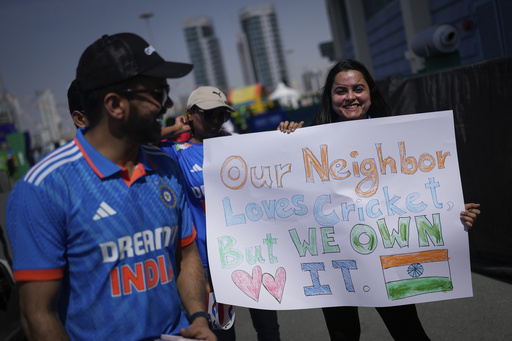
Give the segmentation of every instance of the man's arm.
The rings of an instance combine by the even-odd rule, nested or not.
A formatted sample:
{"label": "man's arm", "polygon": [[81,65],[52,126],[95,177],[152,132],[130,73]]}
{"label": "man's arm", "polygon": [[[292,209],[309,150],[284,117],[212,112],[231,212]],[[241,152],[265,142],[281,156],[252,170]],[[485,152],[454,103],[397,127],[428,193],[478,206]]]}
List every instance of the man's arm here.
{"label": "man's arm", "polygon": [[[191,315],[197,312],[206,312],[205,301],[206,303],[205,281],[205,277],[201,259],[198,252],[195,241],[193,243],[178,250],[179,273],[177,279],[178,290],[183,304],[188,314]],[[211,341],[216,340],[215,336],[209,328],[209,324],[207,319],[203,317],[199,317],[194,319],[188,329],[181,329],[182,336]]]}
{"label": "man's arm", "polygon": [[26,337],[30,340],[52,340],[56,341],[69,340],[69,338],[61,322],[60,322],[56,308],[56,299],[60,286],[60,281],[35,281],[31,282],[18,282],[21,320]]}
{"label": "man's arm", "polygon": [[191,131],[191,129],[187,119],[185,116],[181,116],[177,117],[174,125],[166,127],[162,127],[161,132],[161,137],[164,138],[172,138],[176,136],[178,136],[183,133]]}

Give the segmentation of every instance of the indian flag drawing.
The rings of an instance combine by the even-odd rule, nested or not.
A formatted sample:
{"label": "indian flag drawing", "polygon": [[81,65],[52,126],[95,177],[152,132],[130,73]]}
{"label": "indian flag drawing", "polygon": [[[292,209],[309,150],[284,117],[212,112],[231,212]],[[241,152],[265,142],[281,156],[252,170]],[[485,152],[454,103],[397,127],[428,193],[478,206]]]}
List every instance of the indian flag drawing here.
{"label": "indian flag drawing", "polygon": [[453,289],[447,249],[425,251],[399,255],[381,256],[381,262],[388,295],[389,299],[396,300],[427,293],[453,291]]}

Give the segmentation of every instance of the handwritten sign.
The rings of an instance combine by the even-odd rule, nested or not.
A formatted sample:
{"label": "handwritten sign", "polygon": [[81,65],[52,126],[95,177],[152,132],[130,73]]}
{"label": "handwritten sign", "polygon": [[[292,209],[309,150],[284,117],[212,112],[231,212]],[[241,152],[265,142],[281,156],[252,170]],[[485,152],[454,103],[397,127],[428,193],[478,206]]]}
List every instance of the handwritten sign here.
{"label": "handwritten sign", "polygon": [[452,111],[336,123],[300,129],[290,135],[274,131],[205,140],[204,176],[205,180],[208,252],[214,289],[219,302],[240,306],[268,309],[297,309],[336,306],[391,306],[472,296],[467,232],[459,217],[464,205],[459,172]]}

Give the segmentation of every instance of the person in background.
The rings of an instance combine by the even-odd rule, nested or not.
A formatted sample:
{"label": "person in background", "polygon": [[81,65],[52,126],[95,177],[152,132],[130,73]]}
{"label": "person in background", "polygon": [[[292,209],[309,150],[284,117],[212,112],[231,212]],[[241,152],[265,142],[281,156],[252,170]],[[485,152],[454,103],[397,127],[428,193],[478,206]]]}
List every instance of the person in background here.
{"label": "person in background", "polygon": [[[364,65],[354,60],[345,60],[334,65],[328,73],[321,95],[321,106],[311,125],[329,124],[329,123],[389,116],[392,110],[384,99],[377,87],[375,82]],[[419,319],[415,305],[407,305],[376,308],[394,340],[429,340]],[[329,332],[331,340],[359,340],[361,331],[358,311],[358,307],[330,307],[322,309]],[[475,220],[480,213],[479,204],[470,203],[465,205],[465,211],[461,212],[461,219],[468,228],[472,227]],[[277,129],[286,133],[290,133],[301,127],[303,123],[285,121],[280,123]]]}
{"label": "person in background", "polygon": [[14,178],[14,176],[16,172],[18,163],[17,164],[17,160],[15,154],[11,148],[9,148],[8,151],[7,160],[6,162],[7,166],[8,174],[10,178]]}
{"label": "person in background", "polygon": [[191,71],[193,65],[164,61],[151,45],[135,34],[122,33],[99,38],[83,52],[77,68],[76,79],[89,127],[78,129],[75,139],[53,152],[29,170],[12,191],[8,201],[7,228],[14,259],[14,276],[18,284],[22,324],[28,340],[156,340],[164,333],[211,341],[217,340],[209,328],[205,304],[205,280],[195,240],[196,235],[185,192],[185,182],[177,163],[159,149],[147,143],[157,144],[160,140],[161,127],[158,120],[172,104],[168,96],[169,89],[166,78],[181,78]]}
{"label": "person in background", "polygon": [[[206,224],[204,189],[203,166],[204,157],[203,144],[204,140],[209,138],[230,135],[222,129],[224,123],[228,121],[235,110],[227,104],[226,96],[218,88],[210,86],[202,86],[193,91],[190,95],[187,104],[187,115],[178,117],[174,126],[167,129],[165,133],[173,132],[177,134],[183,131],[190,130],[191,136],[188,141],[180,143],[169,141],[160,144],[160,148],[178,161],[188,184],[187,188],[195,225],[198,233],[196,239],[206,275],[210,279],[207,253],[206,236]],[[276,341],[280,340],[279,326],[276,311],[269,310],[249,309],[253,324],[258,336],[258,341]],[[219,340],[235,340],[235,330],[234,326],[226,330],[214,330]],[[209,280],[207,291],[214,291]]]}

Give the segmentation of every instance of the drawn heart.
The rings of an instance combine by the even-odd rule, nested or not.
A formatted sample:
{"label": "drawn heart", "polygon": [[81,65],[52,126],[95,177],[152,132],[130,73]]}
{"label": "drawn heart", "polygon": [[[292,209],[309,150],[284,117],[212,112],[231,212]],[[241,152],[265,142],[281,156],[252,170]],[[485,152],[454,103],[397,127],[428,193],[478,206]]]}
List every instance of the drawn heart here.
{"label": "drawn heart", "polygon": [[286,279],[286,273],[285,268],[279,267],[276,272],[275,278],[271,275],[267,273],[263,274],[262,281],[263,281],[263,285],[272,296],[280,303],[282,298],[285,283]]}
{"label": "drawn heart", "polygon": [[258,302],[261,285],[262,276],[262,272],[261,267],[257,266],[252,269],[252,277],[246,272],[242,270],[238,270],[233,272],[231,277],[236,286],[243,292],[252,299]]}

